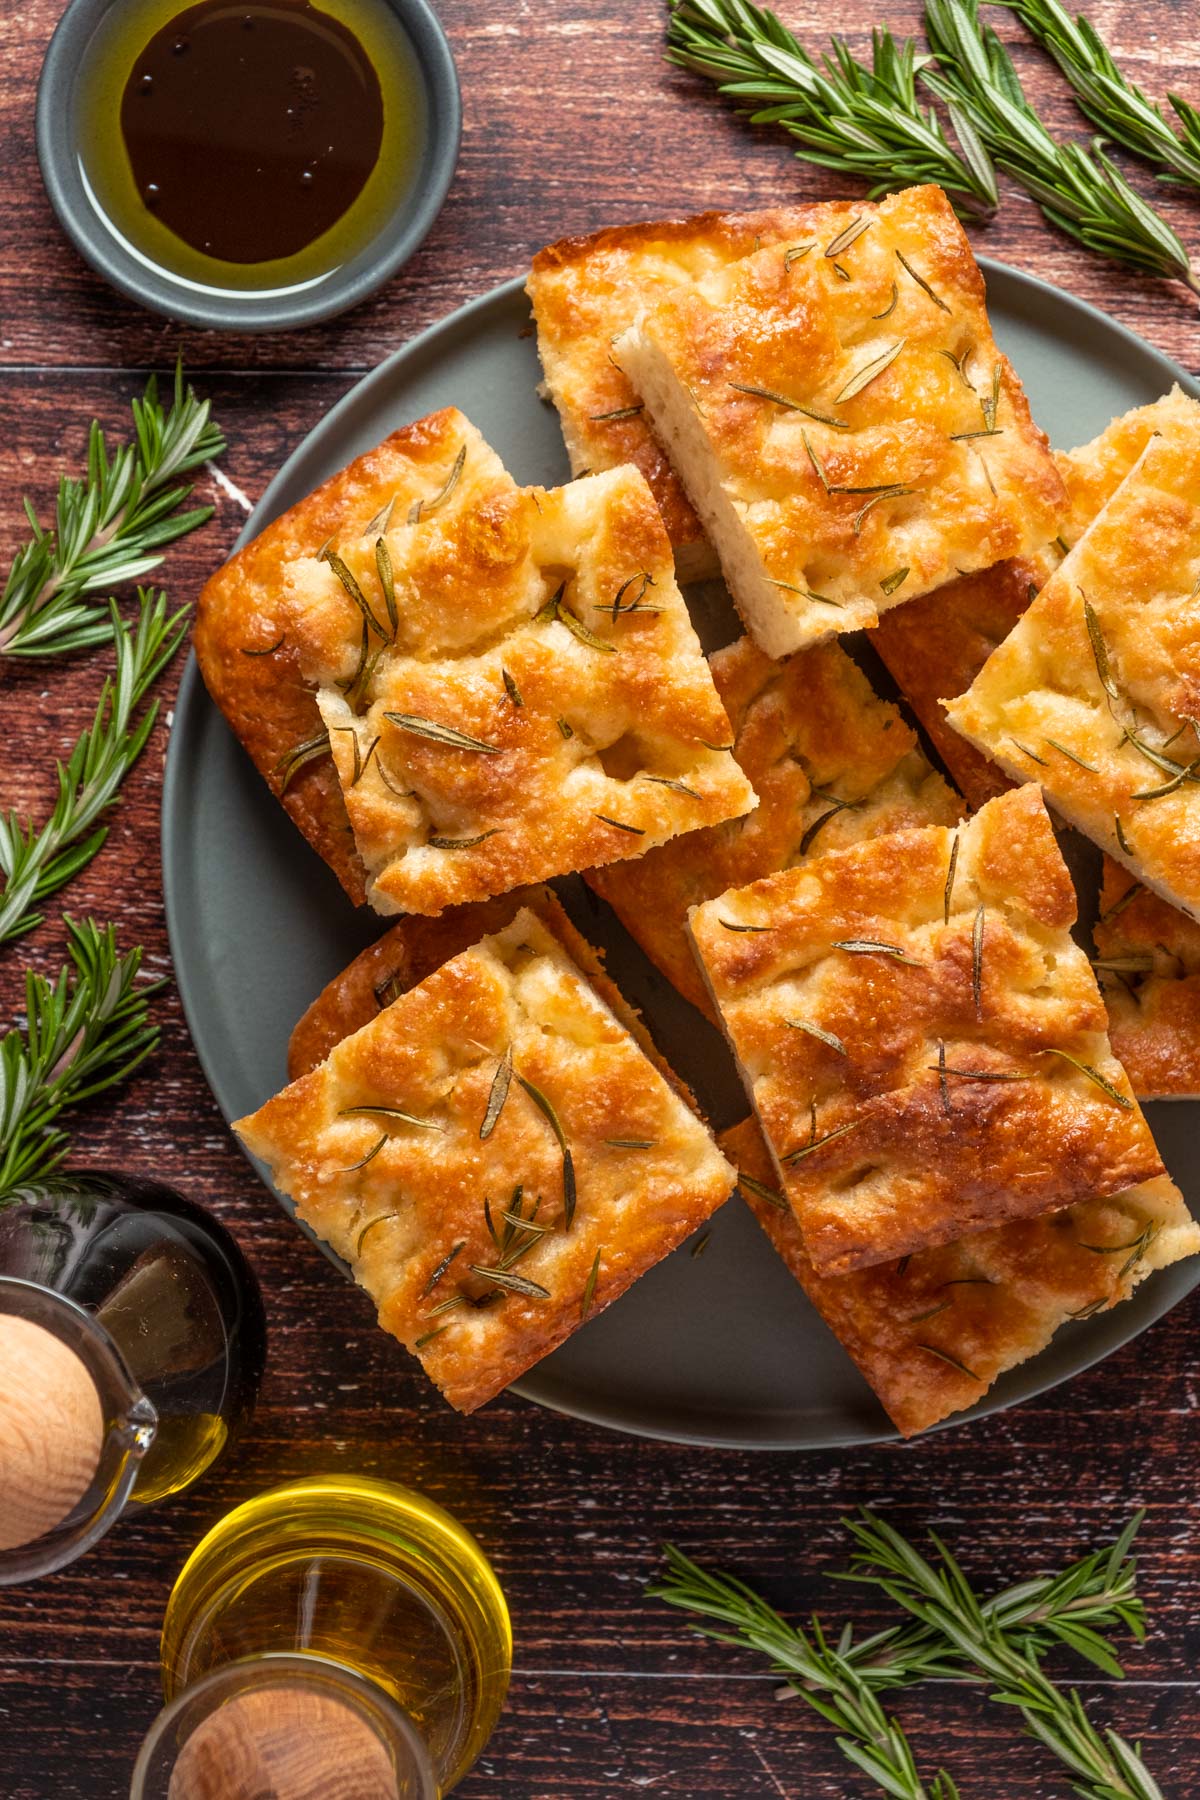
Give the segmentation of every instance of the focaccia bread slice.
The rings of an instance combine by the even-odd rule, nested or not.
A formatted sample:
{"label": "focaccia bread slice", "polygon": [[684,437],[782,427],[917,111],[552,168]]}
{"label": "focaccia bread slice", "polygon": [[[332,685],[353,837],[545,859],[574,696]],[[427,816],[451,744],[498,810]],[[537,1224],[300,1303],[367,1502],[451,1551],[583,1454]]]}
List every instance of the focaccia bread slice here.
{"label": "focaccia bread slice", "polygon": [[1147,1126],[1107,1040],[1105,1009],[1089,961],[1070,937],[1076,898],[1037,787],[1031,785],[994,799],[960,827],[910,830],[837,851],[725,895],[691,911],[693,941],[813,1263],[823,1273],[842,1273],[959,1238],[971,1231],[1113,1193],[1165,1172]]}
{"label": "focaccia bread slice", "polygon": [[1001,1225],[951,1244],[842,1276],[822,1276],[812,1267],[796,1220],[779,1191],[769,1153],[753,1118],[722,1134],[720,1146],[739,1171],[739,1190],[758,1221],[818,1312],[857,1364],[901,1434],[907,1438],[978,1402],[1001,1374],[1038,1354],[1062,1326],[1120,1304],[1151,1273],[1200,1252],[1200,1232],[1176,1186],[1165,1175],[1104,1199],[1083,1199],[1063,1211]]}
{"label": "focaccia bread slice", "polygon": [[[754,806],[754,793],[727,751],[730,730],[675,579],[669,543],[647,485],[635,469],[625,467],[553,490],[506,488],[465,509],[444,504],[344,547],[337,561],[309,556],[284,571],[286,620],[306,677],[317,682],[320,708],[375,909],[430,913],[583,867],[637,855],[677,834],[741,814]],[[468,441],[455,463],[458,489],[473,490],[474,445]]]}
{"label": "focaccia bread slice", "polygon": [[1023,389],[991,336],[982,281],[964,233],[941,189],[917,186],[873,203],[832,203],[814,211],[810,238],[771,246],[727,264],[699,285],[663,299],[617,340],[615,350],[705,527],[747,628],[767,653],[778,657],[840,632],[871,626],[883,610],[920,596],[952,577],[1034,549],[1054,536],[1066,495],[1043,435],[1032,423]]}
{"label": "focaccia bread slice", "polygon": [[1182,416],[1153,438],[1121,485],[972,684],[946,711],[949,722],[1017,779],[1036,778],[1057,810],[1171,904],[1200,915],[1200,636],[1200,404],[1188,402]]}
{"label": "focaccia bread slice", "polygon": [[632,463],[642,471],[653,493],[674,548],[679,579],[686,581],[718,573],[718,564],[679,479],[650,428],[644,409],[612,351],[615,338],[661,296],[693,287],[721,266],[767,244],[795,242],[810,234],[823,209],[809,205],[739,214],[711,212],[687,219],[619,226],[557,242],[535,255],[527,287],[534,314],[546,388],[559,413],[572,470],[576,476]]}
{"label": "focaccia bread slice", "polygon": [[[328,754],[313,682],[306,681],[283,617],[283,572],[288,562],[365,535],[373,521],[377,530],[389,508],[402,517],[418,501],[434,496],[459,445],[470,442],[475,479],[513,487],[498,460],[458,409],[447,408],[397,431],[283,514],[209,578],[199,597],[194,634],[196,657],[210,693],[276,797],[357,905],[365,899],[365,871],[355,846],[338,779]],[[463,490],[459,503],[479,498]]]}
{"label": "focaccia bread slice", "polygon": [[380,1323],[412,1351],[454,1407],[469,1412],[488,1400],[615,1298],[716,1210],[732,1192],[733,1173],[706,1128],[656,1069],[535,913],[524,907],[506,927],[448,961],[333,1049],[324,1062],[235,1126],[249,1149],[269,1165],[276,1186],[295,1201],[298,1214],[345,1259],[378,1306]]}
{"label": "focaccia bread slice", "polygon": [[933,769],[895,707],[876,696],[859,668],[837,643],[823,644],[777,664],[745,637],[710,657],[713,680],[733,727],[734,755],[760,800],[756,810],[745,818],[683,836],[639,859],[588,872],[587,881],[614,908],[623,925],[683,995],[716,1022],[716,1016],[687,939],[687,912],[692,905],[823,852],[883,833],[929,823],[953,823],[962,813],[955,794]]}

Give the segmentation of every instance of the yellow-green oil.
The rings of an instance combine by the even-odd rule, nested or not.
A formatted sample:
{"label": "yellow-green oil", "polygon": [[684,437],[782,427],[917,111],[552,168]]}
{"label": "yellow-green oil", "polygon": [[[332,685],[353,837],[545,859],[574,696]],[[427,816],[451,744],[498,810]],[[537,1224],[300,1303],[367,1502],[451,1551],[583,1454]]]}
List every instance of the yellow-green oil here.
{"label": "yellow-green oil", "polygon": [[196,249],[154,216],[138,190],[120,126],[122,95],[134,64],[150,39],[182,11],[188,0],[120,0],[106,11],[79,72],[77,153],[81,171],[95,207],[135,256],[187,287],[259,293],[292,289],[314,284],[367,249],[407,201],[419,177],[427,126],[426,93],[414,51],[388,0],[316,0],[317,8],[351,29],[379,76],[385,114],[379,158],[357,198],[331,228],[287,258],[257,262],[225,262]]}
{"label": "yellow-green oil", "polygon": [[339,1662],[379,1686],[407,1711],[426,1743],[444,1793],[474,1764],[496,1723],[507,1689],[513,1652],[508,1611],[495,1574],[476,1540],[439,1506],[412,1491],[363,1477],[315,1477],[271,1490],[228,1513],[191,1554],[169,1599],[162,1639],[163,1688],[168,1702],[207,1671],[242,1657],[304,1652]]}

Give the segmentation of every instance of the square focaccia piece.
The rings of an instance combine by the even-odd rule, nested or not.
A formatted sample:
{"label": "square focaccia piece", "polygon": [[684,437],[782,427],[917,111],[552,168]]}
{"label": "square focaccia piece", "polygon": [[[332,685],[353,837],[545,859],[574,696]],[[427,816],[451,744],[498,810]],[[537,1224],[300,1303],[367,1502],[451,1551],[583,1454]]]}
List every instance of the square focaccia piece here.
{"label": "square focaccia piece", "polygon": [[724,575],[748,629],[768,654],[780,656],[835,634],[871,625],[883,610],[924,594],[952,577],[1031,550],[1055,535],[1064,487],[1016,376],[995,345],[986,313],[983,283],[962,229],[941,189],[911,188],[878,203],[829,203],[806,242],[765,247],[645,312],[614,346],[720,557]]}
{"label": "square focaccia piece", "polygon": [[996,798],[964,825],[902,832],[838,851],[711,901],[691,913],[693,941],[813,1263],[823,1273],[841,1273],[962,1237],[971,1231],[1112,1193],[1164,1173],[1152,1137],[1107,1039],[1104,1007],[1088,960],[1070,937],[1076,898],[1037,788],[1030,786]]}
{"label": "square focaccia piece", "polygon": [[931,766],[895,707],[877,697],[857,665],[837,644],[822,644],[778,664],[744,637],[709,658],[714,681],[732,725],[735,758],[760,799],[756,810],[744,818],[683,836],[639,859],[587,873],[588,882],[604,897],[645,952],[689,1001],[715,1020],[711,1001],[687,939],[688,908],[809,857],[879,834],[924,824],[955,822],[962,812],[956,796]]}
{"label": "square focaccia piece", "polygon": [[1183,416],[1150,440],[1140,458],[965,694],[951,702],[946,713],[952,725],[1016,779],[1037,779],[1055,808],[1168,902],[1200,915],[1200,403],[1188,402]]}
{"label": "square focaccia piece", "polygon": [[1200,1232],[1176,1186],[1164,1176],[1103,1199],[1083,1199],[1063,1211],[997,1226],[957,1242],[841,1276],[822,1276],[814,1269],[795,1218],[778,1188],[770,1156],[755,1121],[747,1120],[723,1134],[720,1145],[739,1171],[739,1190],[768,1237],[821,1316],[857,1364],[901,1434],[909,1437],[978,1402],[1001,1374],[1038,1354],[1061,1327],[1120,1304],[1151,1273],[1200,1252]]}
{"label": "square focaccia piece", "polygon": [[377,1304],[380,1323],[413,1352],[453,1406],[469,1412],[490,1399],[669,1252],[729,1196],[734,1175],[707,1130],[590,985],[552,931],[531,909],[521,909],[508,926],[448,961],[333,1049],[325,1061],[234,1127],[307,1223],[343,1257]]}
{"label": "square focaccia piece", "polygon": [[591,865],[635,856],[675,835],[749,811],[755,795],[728,751],[729,727],[678,587],[668,540],[645,480],[629,467],[548,491],[476,483],[471,442],[447,500],[331,556],[301,560],[286,570],[287,619],[306,672],[312,677],[374,908],[427,914]]}
{"label": "square focaccia piece", "polygon": [[195,651],[207,688],[269,787],[357,905],[365,899],[366,877],[328,749],[313,679],[307,678],[284,617],[284,571],[289,563],[378,531],[387,516],[405,517],[413,506],[435,497],[463,444],[470,448],[472,481],[458,499],[479,501],[482,489],[513,488],[498,459],[459,410],[448,407],[395,432],[285,512],[209,578],[199,596],[194,635]]}
{"label": "square focaccia piece", "polygon": [[527,286],[534,314],[546,388],[559,413],[572,470],[576,476],[632,463],[641,470],[652,490],[674,548],[679,579],[686,581],[718,573],[718,564],[679,479],[649,425],[644,408],[613,352],[614,341],[647,307],[675,291],[691,289],[722,266],[768,244],[793,243],[812,233],[823,209],[809,206],[740,214],[711,212],[688,219],[620,226],[552,244],[535,256]]}

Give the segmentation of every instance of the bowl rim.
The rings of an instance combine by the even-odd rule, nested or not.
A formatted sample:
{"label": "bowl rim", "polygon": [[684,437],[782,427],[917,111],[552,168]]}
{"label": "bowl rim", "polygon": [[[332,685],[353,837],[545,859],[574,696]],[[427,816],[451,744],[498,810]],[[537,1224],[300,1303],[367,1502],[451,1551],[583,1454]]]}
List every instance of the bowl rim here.
{"label": "bowl rim", "polygon": [[140,262],[96,215],[74,148],[75,76],[97,25],[119,0],[69,0],[47,47],[38,86],[35,121],[36,149],[45,191],[61,229],[85,262],[122,295],[179,323],[237,333],[289,330],[324,321],[356,305],[378,290],[420,247],[440,211],[457,167],[462,129],[461,91],[454,58],[445,31],[429,0],[382,0],[405,29],[426,88],[428,103],[423,172],[406,219],[397,232],[393,219],[367,244],[354,274],[337,269],[317,287],[301,292],[200,293],[176,285],[149,264]]}

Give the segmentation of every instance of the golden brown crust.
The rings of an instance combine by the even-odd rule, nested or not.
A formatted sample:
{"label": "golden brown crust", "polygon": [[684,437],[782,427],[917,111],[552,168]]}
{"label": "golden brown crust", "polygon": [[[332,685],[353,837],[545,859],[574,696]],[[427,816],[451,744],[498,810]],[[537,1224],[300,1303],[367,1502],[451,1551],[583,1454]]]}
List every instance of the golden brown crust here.
{"label": "golden brown crust", "polygon": [[328,758],[310,762],[287,780],[287,759],[297,747],[321,735],[322,725],[313,688],[301,674],[294,644],[287,639],[281,602],[284,567],[295,558],[314,555],[328,540],[359,536],[371,518],[397,494],[401,508],[425,491],[427,466],[440,463],[446,444],[459,438],[466,423],[456,409],[445,409],[394,433],[283,514],[209,578],[198,601],[194,640],[197,657],[206,685],[272,791],[357,904],[365,898],[365,879],[333,766]]}
{"label": "golden brown crust", "polygon": [[691,912],[693,940],[815,1267],[837,1274],[955,1239],[975,1230],[1115,1192],[1164,1172],[1149,1131],[1107,1042],[1105,1010],[1088,960],[1070,939],[1076,899],[1038,791],[1033,785],[995,798],[956,832],[942,827],[904,832],[835,852],[721,897]]}
{"label": "golden brown crust", "polygon": [[849,1352],[904,1437],[913,1435],[978,1402],[999,1375],[1039,1353],[1063,1324],[1118,1305],[1149,1273],[1200,1251],[1200,1233],[1175,1185],[1164,1176],[1105,1199],[1083,1199],[1065,1211],[1009,1223],[945,1246],[843,1276],[820,1276],[806,1254],[800,1228],[777,1190],[770,1156],[755,1120],[749,1119],[721,1135],[721,1148],[748,1181],[739,1185],[742,1195],[809,1299]]}
{"label": "golden brown crust", "polygon": [[995,762],[956,732],[946,721],[944,699],[965,692],[991,653],[1012,630],[1052,570],[1049,558],[1029,557],[1006,560],[986,570],[957,579],[927,595],[887,612],[869,637],[970,806],[977,807],[1014,785]]}
{"label": "golden brown crust", "polygon": [[[380,1323],[415,1353],[454,1406],[468,1412],[492,1397],[671,1250],[728,1197],[734,1177],[704,1126],[662,1078],[536,915],[524,908],[503,930],[454,957],[334,1048],[325,1062],[235,1126],[252,1152],[269,1162],[276,1185],[295,1200],[298,1214],[345,1258],[379,1306]],[[577,1195],[572,1222],[567,1162],[553,1126],[524,1083],[532,1083],[552,1107],[570,1153]],[[508,1048],[515,1073],[488,1135],[482,1129]],[[535,1285],[514,1291],[480,1269]],[[510,1225],[504,1211],[536,1222],[536,1230]]]}
{"label": "golden brown crust", "polygon": [[1195,718],[1200,717],[1200,614],[1195,596],[1200,574],[1200,404],[1181,401],[1180,416],[1152,439],[1131,472],[964,695],[946,711],[952,725],[998,761],[1012,776],[1037,778],[1057,810],[1172,904],[1200,914],[1200,791],[1193,777]]}
{"label": "golden brown crust", "polygon": [[1020,382],[992,339],[979,272],[964,233],[941,189],[919,186],[874,203],[832,203],[811,213],[812,249],[776,244],[719,268],[708,279],[651,306],[615,346],[715,546],[748,629],[770,654],[781,655],[836,633],[873,624],[881,611],[926,593],[951,577],[1036,548],[1054,535],[1066,494],[1042,433],[1033,426]]}
{"label": "golden brown crust", "polygon": [[932,769],[895,707],[875,696],[861,671],[837,644],[820,645],[778,664],[770,660],[746,637],[710,657],[713,681],[733,727],[734,755],[758,796],[758,807],[745,818],[682,836],[634,861],[588,872],[587,881],[607,900],[632,936],[687,999],[716,1021],[687,938],[687,910],[725,890],[858,840],[920,824],[953,822],[962,812],[952,792]]}
{"label": "golden brown crust", "polygon": [[1200,925],[1137,883],[1127,870],[1105,857],[1099,917],[1093,931],[1098,957],[1096,965],[1108,1012],[1113,1050],[1124,1066],[1136,1093],[1142,1098],[1174,1099],[1200,1096]]}
{"label": "golden brown crust", "polygon": [[[285,573],[288,619],[306,676],[320,683],[319,702],[357,843],[368,872],[368,897],[378,910],[429,913],[589,865],[636,856],[676,834],[740,814],[754,805],[753,791],[722,746],[729,728],[675,579],[669,544],[645,481],[630,467],[550,490],[522,490],[476,473],[477,449],[469,443],[450,498],[427,517],[392,525],[385,536],[399,621],[368,664],[357,711],[351,702],[363,652],[364,616],[337,571],[318,558],[292,563]],[[373,539],[343,546],[344,563],[378,619],[387,601]]]}
{"label": "golden brown crust", "polygon": [[820,208],[809,206],[740,214],[711,212],[687,219],[619,226],[559,241],[534,257],[527,288],[537,325],[538,345],[548,390],[560,414],[572,471],[577,475],[631,463],[640,469],[652,490],[676,554],[681,580],[718,572],[698,520],[669,461],[652,432],[630,384],[612,354],[613,341],[657,295],[696,284],[721,263],[747,254],[759,245],[782,242],[803,234]]}

